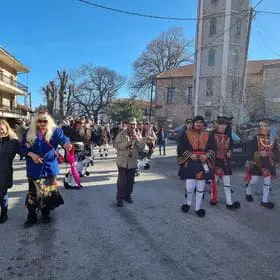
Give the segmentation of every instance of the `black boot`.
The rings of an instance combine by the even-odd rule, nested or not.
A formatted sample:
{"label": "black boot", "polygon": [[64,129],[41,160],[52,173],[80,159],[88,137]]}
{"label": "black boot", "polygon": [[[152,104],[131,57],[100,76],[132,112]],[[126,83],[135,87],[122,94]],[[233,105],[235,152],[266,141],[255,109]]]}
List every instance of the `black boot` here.
{"label": "black boot", "polygon": [[32,226],[38,222],[36,214],[35,215],[31,215],[29,214],[27,218],[27,220],[24,224],[24,228],[32,227]]}
{"label": "black boot", "polygon": [[241,208],[240,207],[240,202],[237,201],[235,202],[231,205],[226,205],[226,208],[232,210]]}
{"label": "black boot", "polygon": [[123,207],[123,199],[117,199],[117,207]]}
{"label": "black boot", "polygon": [[206,213],[204,209],[200,209],[196,211],[195,210],[195,214],[199,217],[202,218],[204,217]]}
{"label": "black boot", "polygon": [[181,206],[181,210],[186,213],[189,211],[190,207],[188,204],[184,204]]}
{"label": "black boot", "polygon": [[129,196],[126,196],[125,201],[126,202],[130,204],[134,203],[133,202],[132,197],[131,199],[131,195],[127,195]]}
{"label": "black boot", "polygon": [[50,213],[50,209],[45,207],[46,208],[41,209],[42,216],[43,222],[44,223],[50,223],[51,221]]}
{"label": "black boot", "polygon": [[275,207],[273,203],[271,202],[266,202],[268,203],[262,202],[261,201],[261,205],[266,208],[269,209],[274,209]]}
{"label": "black boot", "polygon": [[7,216],[8,208],[9,207],[5,207],[1,209],[0,224],[4,223],[5,222],[8,220],[8,214]]}
{"label": "black boot", "polygon": [[251,195],[247,195],[246,193],[246,199],[248,202],[252,202],[253,200],[253,196]]}

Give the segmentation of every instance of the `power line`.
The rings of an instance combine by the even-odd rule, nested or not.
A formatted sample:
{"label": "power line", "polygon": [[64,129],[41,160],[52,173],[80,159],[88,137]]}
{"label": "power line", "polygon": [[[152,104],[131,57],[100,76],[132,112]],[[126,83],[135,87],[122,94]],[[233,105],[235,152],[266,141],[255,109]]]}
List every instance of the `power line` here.
{"label": "power line", "polygon": [[278,57],[280,57],[280,54],[277,53],[273,51],[270,47],[266,42],[263,37],[259,29],[257,32],[259,35],[263,43],[269,51],[273,54]]}
{"label": "power line", "polygon": [[254,10],[255,9],[265,0],[261,0],[254,6]]}
{"label": "power line", "polygon": [[113,8],[106,6],[100,5],[89,1],[83,0],[76,0],[83,3],[89,5],[99,8],[107,10],[124,14],[142,17],[157,19],[165,20],[184,21],[196,21],[197,19],[198,18],[193,18],[175,17],[171,17],[161,16],[146,14],[135,12],[128,11],[119,9]]}
{"label": "power line", "polygon": [[254,11],[258,14],[263,14],[276,15],[280,15],[280,12],[268,11],[258,10],[256,10]]}

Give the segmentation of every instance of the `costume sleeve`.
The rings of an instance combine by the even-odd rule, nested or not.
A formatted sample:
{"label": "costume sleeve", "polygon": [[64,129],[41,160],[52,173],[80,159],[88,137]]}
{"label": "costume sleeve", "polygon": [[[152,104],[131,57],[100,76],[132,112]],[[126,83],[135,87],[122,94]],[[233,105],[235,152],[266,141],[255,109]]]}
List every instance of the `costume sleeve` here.
{"label": "costume sleeve", "polygon": [[274,159],[276,163],[280,163],[280,156],[279,145],[277,140],[275,140],[273,148],[273,153]]}
{"label": "costume sleeve", "polygon": [[26,138],[28,130],[24,133],[22,141],[20,145],[20,151],[23,156],[28,156],[26,155],[30,152],[32,152],[32,147],[31,149],[30,143],[29,145],[26,141]]}
{"label": "costume sleeve", "polygon": [[177,161],[178,165],[182,165],[187,162],[192,154],[192,150],[190,149],[190,145],[188,142],[187,138],[185,134],[182,134],[180,138],[179,139],[177,147]]}
{"label": "costume sleeve", "polygon": [[258,154],[257,156],[258,149],[257,140],[257,136],[255,136],[252,140],[248,148],[249,152],[249,157],[249,161],[257,161],[258,159]]}
{"label": "costume sleeve", "polygon": [[209,137],[207,145],[207,151],[206,151],[210,160],[213,161],[215,160],[217,149],[216,142],[214,138],[215,133],[209,133]]}

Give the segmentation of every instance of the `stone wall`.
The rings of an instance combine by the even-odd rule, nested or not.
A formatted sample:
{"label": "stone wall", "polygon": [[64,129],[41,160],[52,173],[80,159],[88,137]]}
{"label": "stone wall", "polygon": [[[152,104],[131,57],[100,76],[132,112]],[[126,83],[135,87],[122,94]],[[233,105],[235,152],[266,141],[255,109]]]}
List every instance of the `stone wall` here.
{"label": "stone wall", "polygon": [[265,114],[267,115],[280,116],[280,64],[276,64],[278,65],[274,65],[266,66],[264,67],[263,76],[264,92],[265,110]]}
{"label": "stone wall", "polygon": [[[192,89],[192,104],[188,104],[188,96],[189,88],[192,88],[193,81],[191,77],[183,77],[181,78],[176,78],[158,79],[157,82],[155,104],[156,104],[155,113],[156,121],[163,124],[170,123],[175,127],[185,122],[186,118],[193,117],[193,110],[194,94],[194,90]],[[167,104],[167,94],[168,88],[175,88],[175,93],[174,98],[172,104]]]}

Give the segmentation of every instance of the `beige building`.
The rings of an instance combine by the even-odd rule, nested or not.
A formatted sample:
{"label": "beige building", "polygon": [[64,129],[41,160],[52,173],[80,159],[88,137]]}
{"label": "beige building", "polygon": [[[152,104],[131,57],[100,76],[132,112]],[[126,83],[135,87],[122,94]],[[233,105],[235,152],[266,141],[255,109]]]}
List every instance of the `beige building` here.
{"label": "beige building", "polygon": [[18,74],[24,73],[28,73],[29,69],[25,66],[18,60],[4,49],[0,47],[0,118],[6,119],[13,126],[16,120],[20,118],[25,120],[28,116],[29,111],[26,107],[18,106],[17,101],[17,96],[23,96],[26,98],[28,95],[28,87],[17,81]]}
{"label": "beige building", "polygon": [[[159,123],[163,123],[168,126],[176,126],[181,124],[188,118],[194,116],[195,112],[194,79],[195,69],[193,64],[175,69],[166,71],[157,76],[156,83],[155,110],[155,115],[156,119]],[[245,102],[246,114],[250,117],[261,115],[271,116],[269,115],[280,116],[280,60],[258,60],[256,61],[248,61],[247,65],[246,94],[247,98]],[[216,112],[216,104],[207,106],[207,110],[201,114],[209,121],[215,119],[216,115],[207,112]]]}

